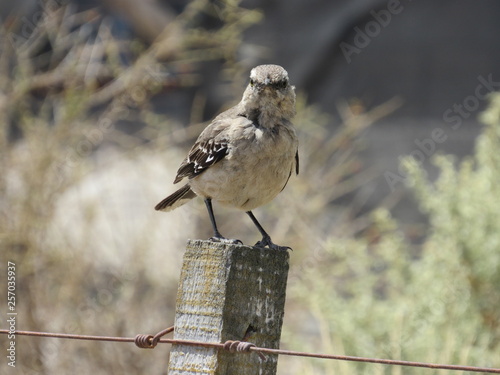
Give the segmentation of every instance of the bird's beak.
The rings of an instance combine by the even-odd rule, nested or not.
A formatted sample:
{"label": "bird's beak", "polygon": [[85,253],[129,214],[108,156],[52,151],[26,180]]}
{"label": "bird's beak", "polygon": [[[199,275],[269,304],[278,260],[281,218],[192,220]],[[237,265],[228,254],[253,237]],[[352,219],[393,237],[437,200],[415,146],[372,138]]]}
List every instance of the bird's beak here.
{"label": "bird's beak", "polygon": [[270,80],[269,78],[266,78],[264,82],[264,85],[267,86],[269,85],[271,81]]}

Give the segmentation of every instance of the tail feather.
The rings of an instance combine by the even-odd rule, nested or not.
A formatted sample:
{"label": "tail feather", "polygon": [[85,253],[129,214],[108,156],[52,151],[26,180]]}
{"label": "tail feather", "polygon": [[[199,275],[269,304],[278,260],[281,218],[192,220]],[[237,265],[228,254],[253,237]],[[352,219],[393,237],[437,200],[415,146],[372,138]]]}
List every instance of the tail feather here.
{"label": "tail feather", "polygon": [[176,208],[181,206],[186,203],[190,200],[197,196],[190,188],[191,187],[187,184],[169,196],[164,199],[159,203],[155,206],[155,210],[160,211],[168,212]]}

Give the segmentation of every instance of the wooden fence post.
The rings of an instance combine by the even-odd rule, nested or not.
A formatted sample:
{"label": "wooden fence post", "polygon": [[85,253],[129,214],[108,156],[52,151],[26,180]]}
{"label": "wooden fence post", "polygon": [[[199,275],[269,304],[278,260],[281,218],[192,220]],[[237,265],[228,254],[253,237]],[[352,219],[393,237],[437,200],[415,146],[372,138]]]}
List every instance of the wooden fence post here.
{"label": "wooden fence post", "polygon": [[[216,343],[223,343],[227,340],[242,340],[247,335],[249,341],[260,347],[279,348],[279,344],[284,311],[286,284],[289,266],[289,256],[287,252],[240,245],[231,245],[198,240],[189,240],[185,252],[177,296],[174,338]],[[276,374],[278,356],[267,355],[267,361],[262,361],[256,352],[244,353],[230,353],[223,350],[183,345],[173,345],[170,352],[169,375],[182,374],[247,375],[259,374],[270,375]]]}

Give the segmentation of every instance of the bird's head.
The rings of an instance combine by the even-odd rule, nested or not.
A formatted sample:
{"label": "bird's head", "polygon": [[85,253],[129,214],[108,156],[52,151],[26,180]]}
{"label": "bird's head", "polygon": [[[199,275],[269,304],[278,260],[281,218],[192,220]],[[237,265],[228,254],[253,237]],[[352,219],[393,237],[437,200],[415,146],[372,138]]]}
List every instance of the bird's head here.
{"label": "bird's head", "polygon": [[249,84],[244,93],[243,98],[243,102],[245,109],[249,113],[253,111],[266,116],[282,118],[289,120],[295,115],[295,87],[290,85],[287,71],[279,65],[260,65],[251,70]]}

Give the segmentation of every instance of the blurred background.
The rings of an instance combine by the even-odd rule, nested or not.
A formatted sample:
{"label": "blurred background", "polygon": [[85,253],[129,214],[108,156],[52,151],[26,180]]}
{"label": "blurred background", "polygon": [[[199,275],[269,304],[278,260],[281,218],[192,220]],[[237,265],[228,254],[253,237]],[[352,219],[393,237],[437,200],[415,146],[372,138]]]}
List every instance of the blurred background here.
{"label": "blurred background", "polygon": [[[0,261],[4,270],[8,261],[16,263],[18,329],[95,335],[124,336],[156,332],[173,323],[177,285],[186,239],[210,237],[211,229],[203,202],[197,200],[169,214],[154,212],[153,205],[176,189],[172,184],[176,170],[199,133],[215,115],[239,101],[252,67],[262,63],[276,63],[287,69],[298,96],[296,124],[300,140],[301,173],[276,200],[254,212],[276,242],[293,248],[281,348],[326,353],[480,366],[500,367],[500,154],[500,49],[500,2],[492,0],[468,1],[392,0],[296,1],[58,0],[23,0],[0,3]],[[17,368],[8,371],[21,374],[61,374],[77,370],[80,374],[143,373],[166,374],[168,346],[145,352],[132,345],[17,337]],[[279,359],[279,374],[414,374],[423,370],[285,357]],[[244,214],[215,206],[221,232],[251,245],[261,238]],[[0,307],[7,312],[7,288],[2,286]]]}

